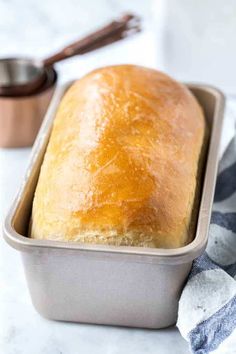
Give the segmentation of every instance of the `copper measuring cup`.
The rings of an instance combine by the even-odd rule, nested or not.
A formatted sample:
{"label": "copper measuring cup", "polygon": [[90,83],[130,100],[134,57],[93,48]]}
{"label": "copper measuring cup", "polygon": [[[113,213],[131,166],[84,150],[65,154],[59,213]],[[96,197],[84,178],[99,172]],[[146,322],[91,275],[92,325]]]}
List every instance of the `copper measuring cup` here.
{"label": "copper measuring cup", "polygon": [[45,83],[37,91],[30,95],[24,96],[0,96],[0,148],[16,148],[30,146],[33,144],[52,97],[57,83],[57,72],[51,67],[45,69],[46,77]]}
{"label": "copper measuring cup", "polygon": [[46,69],[56,63],[76,55],[81,55],[102,47],[120,40],[130,35],[140,31],[140,19],[136,16],[131,14],[127,14],[110,23],[104,27],[81,39],[75,42],[49,57],[43,60],[32,59],[28,58],[8,58],[0,60],[0,96],[19,96],[32,94],[34,92],[44,85],[46,78]]}

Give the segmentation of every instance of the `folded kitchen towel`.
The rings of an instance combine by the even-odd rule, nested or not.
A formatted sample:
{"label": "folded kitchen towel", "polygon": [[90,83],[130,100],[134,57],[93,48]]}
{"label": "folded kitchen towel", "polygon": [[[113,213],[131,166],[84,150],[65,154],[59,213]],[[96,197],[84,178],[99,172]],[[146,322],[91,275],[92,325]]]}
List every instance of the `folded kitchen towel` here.
{"label": "folded kitchen towel", "polygon": [[183,337],[189,342],[192,353],[197,354],[206,354],[210,353],[225,354],[236,354],[236,136],[231,142],[223,156],[219,168],[209,234],[209,240],[206,250],[203,255],[198,258],[194,261],[189,278],[180,298],[178,318],[177,325]]}

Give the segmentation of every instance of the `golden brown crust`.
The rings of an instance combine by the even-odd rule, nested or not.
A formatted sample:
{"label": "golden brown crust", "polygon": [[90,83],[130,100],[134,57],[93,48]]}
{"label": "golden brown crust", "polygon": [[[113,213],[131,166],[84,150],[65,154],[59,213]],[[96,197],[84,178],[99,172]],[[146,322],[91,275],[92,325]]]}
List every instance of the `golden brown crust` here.
{"label": "golden brown crust", "polygon": [[205,122],[200,106],[187,88],[158,71],[131,65],[122,65],[99,69],[87,75],[72,85],[64,96],[57,112],[51,136],[42,166],[33,204],[31,236],[35,238],[121,245],[173,248],[185,245],[193,237],[188,233],[195,193],[199,158],[202,148],[205,126]]}

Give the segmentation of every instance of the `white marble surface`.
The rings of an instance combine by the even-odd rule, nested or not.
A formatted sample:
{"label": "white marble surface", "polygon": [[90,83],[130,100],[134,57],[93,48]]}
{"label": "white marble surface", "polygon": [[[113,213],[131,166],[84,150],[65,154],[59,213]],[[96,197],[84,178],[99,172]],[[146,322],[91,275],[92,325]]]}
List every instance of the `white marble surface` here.
{"label": "white marble surface", "polygon": [[[0,0],[0,56],[27,55],[44,56],[59,48],[68,41],[72,40],[85,33],[126,9],[136,10],[143,13],[146,20],[144,33],[130,40],[79,58],[74,58],[58,65],[61,81],[81,76],[86,72],[98,66],[116,63],[127,62],[156,67],[158,63],[152,37],[149,26],[149,1],[137,0],[128,2],[124,0],[101,0],[97,1],[87,0],[50,0],[46,1],[26,0]],[[131,354],[152,353],[168,354],[172,353],[183,354],[189,353],[188,346],[175,327],[162,330],[146,330],[121,328],[79,324],[62,323],[45,320],[38,315],[32,306],[26,284],[19,254],[8,246],[1,237],[0,242],[0,353],[7,354],[87,354]],[[14,196],[26,166],[30,149],[0,149],[0,217],[3,218]]]}

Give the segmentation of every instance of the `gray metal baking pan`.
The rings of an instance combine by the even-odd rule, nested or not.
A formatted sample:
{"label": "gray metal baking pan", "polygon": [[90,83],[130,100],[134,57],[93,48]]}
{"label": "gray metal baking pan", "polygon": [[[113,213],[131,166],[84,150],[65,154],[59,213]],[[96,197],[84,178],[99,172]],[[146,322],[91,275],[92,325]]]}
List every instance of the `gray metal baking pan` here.
{"label": "gray metal baking pan", "polygon": [[50,319],[67,321],[150,328],[161,328],[169,326],[176,322],[179,298],[193,261],[197,257],[203,252],[206,246],[216,179],[218,156],[224,109],[224,96],[216,89],[205,85],[189,84],[188,86],[202,106],[210,128],[209,145],[204,172],[202,190],[195,237],[191,243],[181,248],[175,249],[161,249],[134,247],[117,247],[113,246],[84,244],[30,239],[27,235],[33,197],[42,161],[48,141],[52,124],[57,106],[70,83],[65,86],[58,88],[44,121],[33,148],[31,158],[27,172],[18,194],[5,220],[4,227],[4,237],[9,244],[21,252],[28,284],[33,304],[38,312],[43,316]]}

